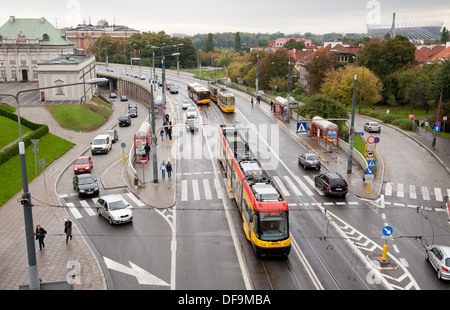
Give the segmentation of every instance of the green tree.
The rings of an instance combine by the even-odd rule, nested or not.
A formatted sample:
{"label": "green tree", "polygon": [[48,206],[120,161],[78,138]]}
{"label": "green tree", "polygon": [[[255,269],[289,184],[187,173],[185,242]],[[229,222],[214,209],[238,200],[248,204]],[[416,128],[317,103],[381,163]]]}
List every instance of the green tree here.
{"label": "green tree", "polygon": [[305,44],[303,42],[294,40],[295,39],[292,39],[290,40],[284,44],[284,48],[292,50],[292,49],[301,50],[305,48]]}
{"label": "green tree", "polygon": [[319,93],[321,89],[324,79],[326,75],[327,71],[335,69],[337,65],[337,60],[335,55],[324,49],[317,51],[317,56],[308,64],[307,69],[311,79],[311,94]]}
{"label": "green tree", "polygon": [[214,42],[212,33],[208,33],[208,36],[205,42],[204,49],[205,52],[214,52]]}
{"label": "green tree", "polygon": [[[319,116],[323,118],[328,119],[337,118],[348,119],[348,115],[347,110],[345,105],[336,100],[320,95],[312,95],[306,104],[298,108],[299,114],[304,117],[308,115],[312,118],[315,116]],[[341,128],[345,123],[345,121],[333,121]]]}
{"label": "green tree", "polygon": [[444,44],[449,40],[449,32],[445,26],[442,31],[441,38],[441,43],[445,43]]}
{"label": "green tree", "polygon": [[241,38],[240,34],[238,31],[235,36],[235,39],[234,48],[236,51],[240,51],[242,47]]}

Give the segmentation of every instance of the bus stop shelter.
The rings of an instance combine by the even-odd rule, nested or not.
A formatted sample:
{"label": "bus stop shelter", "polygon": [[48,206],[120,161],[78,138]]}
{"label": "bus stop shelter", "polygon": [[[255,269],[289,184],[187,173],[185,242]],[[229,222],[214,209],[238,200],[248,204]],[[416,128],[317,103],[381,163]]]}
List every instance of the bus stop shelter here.
{"label": "bus stop shelter", "polygon": [[339,135],[339,128],[336,124],[322,118],[318,116],[314,116],[312,120],[311,127],[311,138],[315,138],[320,145],[323,140],[325,144],[325,149],[329,146],[328,144],[338,147]]}

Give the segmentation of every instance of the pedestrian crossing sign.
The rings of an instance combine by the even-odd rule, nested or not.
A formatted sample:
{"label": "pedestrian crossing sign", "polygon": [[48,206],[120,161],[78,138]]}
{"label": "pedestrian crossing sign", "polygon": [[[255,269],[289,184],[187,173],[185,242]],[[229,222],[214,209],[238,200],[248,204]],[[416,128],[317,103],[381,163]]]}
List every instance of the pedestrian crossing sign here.
{"label": "pedestrian crossing sign", "polygon": [[376,165],[376,160],[368,160],[368,167],[374,168]]}
{"label": "pedestrian crossing sign", "polygon": [[307,133],[307,122],[298,122],[297,125],[297,133]]}

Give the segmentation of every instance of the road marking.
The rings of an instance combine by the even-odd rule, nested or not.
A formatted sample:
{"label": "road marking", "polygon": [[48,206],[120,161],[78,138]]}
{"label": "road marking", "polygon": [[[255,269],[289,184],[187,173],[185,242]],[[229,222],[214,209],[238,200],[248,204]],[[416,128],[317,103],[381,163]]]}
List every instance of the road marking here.
{"label": "road marking", "polygon": [[305,191],[307,195],[311,196],[315,195],[314,194],[309,188],[298,176],[294,176],[294,178],[299,185],[300,185],[301,189]]}
{"label": "road marking", "polygon": [[94,211],[89,205],[87,201],[83,200],[81,200],[80,203],[87,213],[91,216],[92,216],[96,215],[96,211],[95,213]]}
{"label": "road marking", "polygon": [[303,196],[303,195],[300,191],[294,184],[292,181],[288,176],[284,176],[284,178],[288,184],[289,187],[293,190],[295,195],[299,196]]}
{"label": "road marking", "polygon": [[430,199],[427,187],[421,187],[422,192],[423,200],[430,200]]}
{"label": "road marking", "polygon": [[392,194],[392,184],[391,182],[387,182],[385,188],[385,195],[387,196],[391,196]]}
{"label": "road marking", "polygon": [[441,188],[434,188],[435,195],[436,201],[443,201],[443,197],[442,195]]}
{"label": "road marking", "polygon": [[136,203],[137,206],[142,207],[146,205],[140,201],[135,195],[131,193],[127,193],[126,195],[135,203]]}
{"label": "road marking", "polygon": [[400,197],[404,197],[404,188],[403,184],[399,183],[397,185],[397,196]]}
{"label": "road marking", "polygon": [[212,198],[212,196],[209,184],[209,180],[207,179],[203,179],[203,183],[205,195],[205,199],[207,200],[211,200]]}
{"label": "road marking", "polygon": [[285,197],[290,196],[290,193],[286,188],[279,177],[277,176],[273,176],[273,178],[275,181],[277,186],[278,186]]}
{"label": "road marking", "polygon": [[193,193],[193,197],[195,201],[200,200],[200,195],[199,191],[198,180],[194,179],[193,181],[192,179]]}
{"label": "road marking", "polygon": [[409,185],[410,197],[412,199],[417,199],[416,189],[414,185]]}
{"label": "road marking", "polygon": [[184,201],[188,201],[188,193],[187,184],[187,180],[182,180],[181,192],[182,196],[181,200]]}
{"label": "road marking", "polygon": [[70,211],[76,219],[78,219],[82,218],[82,216],[80,212],[75,208],[74,204],[69,202],[70,203],[66,203],[66,205],[69,209]]}

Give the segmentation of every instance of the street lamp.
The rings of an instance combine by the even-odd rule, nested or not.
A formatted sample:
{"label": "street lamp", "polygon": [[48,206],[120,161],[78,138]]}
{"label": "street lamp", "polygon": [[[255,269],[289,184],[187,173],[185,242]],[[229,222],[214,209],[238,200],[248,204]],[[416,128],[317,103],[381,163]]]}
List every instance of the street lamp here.
{"label": "street lamp", "polygon": [[353,152],[354,138],[354,132],[355,112],[356,92],[357,76],[357,72],[358,56],[356,53],[337,51],[339,50],[330,50],[331,52],[336,53],[340,53],[353,55],[355,58],[355,68],[354,83],[354,87],[352,101],[352,105],[351,122],[349,140],[348,162],[347,165],[347,173],[350,174],[352,173]]}
{"label": "street lamp", "polygon": [[21,168],[23,189],[22,197],[20,203],[23,205],[26,241],[27,246],[28,262],[29,269],[28,270],[30,284],[29,285],[30,290],[40,290],[40,285],[38,273],[38,268],[36,258],[34,236],[34,228],[32,212],[31,194],[29,192],[26,164],[25,151],[25,144],[23,141],[22,136],[20,114],[19,95],[22,93],[41,90],[87,84],[96,84],[106,82],[107,78],[95,78],[84,82],[62,85],[53,86],[31,89],[19,91],[16,95],[6,94],[0,94],[0,96],[5,96],[12,97],[15,99],[17,106],[17,110],[19,130],[19,152]]}

